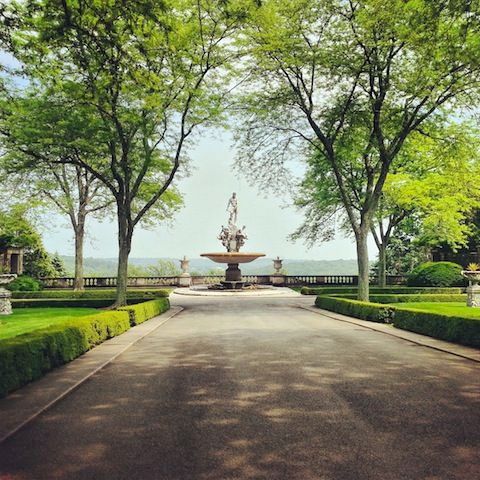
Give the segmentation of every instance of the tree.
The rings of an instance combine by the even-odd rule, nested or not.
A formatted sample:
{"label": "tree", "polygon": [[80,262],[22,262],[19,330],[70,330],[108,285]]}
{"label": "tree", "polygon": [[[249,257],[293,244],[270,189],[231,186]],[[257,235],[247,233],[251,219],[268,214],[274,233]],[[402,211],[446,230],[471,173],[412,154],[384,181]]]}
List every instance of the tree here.
{"label": "tree", "polygon": [[252,16],[245,37],[250,49],[249,63],[250,85],[241,98],[242,125],[237,137],[241,146],[239,161],[241,169],[262,185],[278,185],[277,176],[285,170],[292,155],[305,154],[306,147],[315,149],[320,168],[327,169],[356,240],[359,277],[358,297],[362,300],[368,300],[369,264],[367,238],[389,172],[395,165],[407,139],[428,120],[433,121],[442,111],[452,109],[455,101],[478,87],[478,12],[471,2],[420,0],[413,1],[359,0],[342,1],[265,0]]}
{"label": "tree", "polygon": [[83,163],[94,161],[104,153],[101,148],[103,133],[102,126],[89,109],[67,109],[53,97],[46,97],[34,87],[28,91],[19,93],[11,92],[0,105],[2,113],[0,132],[4,134],[3,139],[5,153],[2,158],[0,167],[7,187],[32,198],[43,198],[63,215],[67,216],[74,232],[75,250],[74,291],[84,289],[83,272],[83,257],[86,222],[88,215],[100,215],[114,202],[104,185],[99,179],[81,165],[68,163],[70,158],[81,158]]}
{"label": "tree", "polygon": [[0,249],[13,246],[15,247],[24,248],[24,274],[37,278],[55,276],[57,275],[51,257],[45,249],[40,235],[37,230],[28,217],[28,206],[20,204],[9,206],[8,210],[0,210]]}
{"label": "tree", "polygon": [[68,162],[86,169],[106,186],[114,197],[117,213],[119,255],[116,305],[123,305],[126,301],[128,259],[135,227],[149,216],[161,219],[169,216],[178,208],[180,198],[173,181],[186,161],[184,150],[194,130],[201,124],[211,124],[220,117],[225,88],[229,88],[226,70],[236,57],[231,38],[237,31],[244,16],[243,2],[206,0],[177,2],[159,2],[152,0],[132,3],[122,2],[104,2],[35,0],[24,4],[13,4],[17,19],[22,25],[12,33],[14,54],[26,65],[24,71],[41,84],[46,94],[55,97],[65,109],[88,108],[101,122],[105,138],[103,142],[104,154],[89,162],[77,157],[69,158]]}

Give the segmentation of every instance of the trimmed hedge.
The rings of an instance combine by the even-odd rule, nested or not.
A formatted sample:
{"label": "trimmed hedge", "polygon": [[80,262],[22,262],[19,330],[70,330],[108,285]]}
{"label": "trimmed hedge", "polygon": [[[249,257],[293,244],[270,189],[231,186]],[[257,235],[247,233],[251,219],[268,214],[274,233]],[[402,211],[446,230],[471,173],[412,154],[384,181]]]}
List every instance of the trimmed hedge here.
{"label": "trimmed hedge", "polygon": [[[114,299],[117,291],[113,289],[94,289],[81,291],[65,290],[47,290],[32,292],[12,291],[12,298],[17,299]],[[171,291],[164,289],[135,289],[127,291],[127,298],[149,298],[168,297]]]}
{"label": "trimmed hedge", "polygon": [[[374,294],[370,296],[370,302],[373,303],[385,304],[400,303],[427,302],[466,302],[466,294],[396,294],[398,295],[390,294]],[[342,298],[356,300],[356,295],[352,294],[338,294],[334,295],[328,295],[337,298]]]}
{"label": "trimmed hedge", "polygon": [[320,308],[342,314],[370,321],[381,323],[385,323],[390,318],[393,307],[386,307],[385,305],[342,298],[330,296],[318,296],[315,301],[315,305]]}
{"label": "trimmed hedge", "polygon": [[355,300],[330,296],[319,296],[314,303],[317,307],[334,312],[365,320],[383,323],[392,323],[395,327],[426,335],[432,337],[469,346],[480,347],[480,320],[427,312],[416,309],[387,306],[376,303],[362,302]]}
{"label": "trimmed hedge", "polygon": [[[382,288],[371,286],[370,291],[371,295],[380,294],[419,294],[423,293],[434,294],[460,294],[465,290],[460,287],[390,287]],[[326,295],[349,294],[357,294],[358,289],[355,287],[302,287],[301,292],[304,295]]]}
{"label": "trimmed hedge", "polygon": [[[111,298],[97,298],[99,299],[92,298],[80,299],[12,299],[12,304],[14,308],[54,307],[56,308],[69,307],[105,308],[110,307],[115,299]],[[145,298],[128,298],[127,300],[128,304],[137,304],[145,301]]]}
{"label": "trimmed hedge", "polygon": [[1,367],[0,388],[0,398],[12,391],[33,380],[37,379],[50,370],[72,360],[102,342],[126,331],[130,328],[129,318],[127,312],[117,311],[110,311],[70,320],[47,328],[38,330],[0,341],[0,363]]}
{"label": "trimmed hedge", "polygon": [[118,310],[123,311],[127,311],[129,315],[130,323],[132,326],[137,325],[166,311],[170,308],[170,304],[167,298],[158,299],[149,301],[130,306],[122,307],[118,308]]}
{"label": "trimmed hedge", "polygon": [[[123,333],[131,327],[168,310],[170,306],[168,298],[160,298],[149,301],[113,310],[61,322],[47,328],[40,329],[11,338],[0,340],[0,397],[6,396],[10,392],[40,377],[50,370],[74,359],[99,344],[108,339]],[[47,303],[52,301],[46,300],[42,307]],[[88,302],[94,302],[98,300],[92,299]],[[31,300],[38,303],[42,300]]]}
{"label": "trimmed hedge", "polygon": [[439,339],[475,347],[480,347],[480,320],[439,314],[404,308],[395,308],[393,325],[399,328],[426,335]]}

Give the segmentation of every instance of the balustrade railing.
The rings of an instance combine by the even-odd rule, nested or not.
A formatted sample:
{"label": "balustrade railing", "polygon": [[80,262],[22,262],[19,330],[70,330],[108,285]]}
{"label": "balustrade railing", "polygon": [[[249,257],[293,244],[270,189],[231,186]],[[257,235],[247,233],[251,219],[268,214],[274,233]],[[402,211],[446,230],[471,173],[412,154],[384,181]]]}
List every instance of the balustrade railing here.
{"label": "balustrade railing", "polygon": [[[284,275],[284,286],[354,286],[358,285],[358,275]],[[130,288],[174,287],[180,285],[178,276],[150,276],[148,277],[129,277],[127,284]],[[86,288],[115,288],[117,284],[117,277],[84,277],[84,283]],[[50,277],[41,279],[44,288],[68,289],[73,288],[74,282],[74,277]],[[226,277],[219,275],[206,275],[204,276],[191,276],[191,285],[213,284],[218,283]],[[243,275],[244,280],[248,283],[263,285],[267,285],[272,284],[272,275],[248,275]],[[387,285],[400,285],[405,283],[405,277],[399,276],[387,276]],[[375,277],[370,277],[370,283],[374,286],[377,282]]]}

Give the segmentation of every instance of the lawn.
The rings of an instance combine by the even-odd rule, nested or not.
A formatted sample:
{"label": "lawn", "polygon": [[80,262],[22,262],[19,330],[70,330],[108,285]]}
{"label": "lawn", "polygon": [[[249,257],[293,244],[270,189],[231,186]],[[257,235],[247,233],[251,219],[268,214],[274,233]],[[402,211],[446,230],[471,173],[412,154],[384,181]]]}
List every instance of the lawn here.
{"label": "lawn", "polygon": [[468,318],[480,319],[480,308],[467,307],[465,303],[459,302],[413,302],[411,303],[401,303],[391,304],[391,306],[398,308],[409,308],[446,315]]}
{"label": "lawn", "polygon": [[73,317],[79,317],[99,312],[92,308],[20,308],[15,310],[12,315],[0,316],[0,339],[10,338],[19,335],[41,328],[47,327],[55,323],[70,319]]}

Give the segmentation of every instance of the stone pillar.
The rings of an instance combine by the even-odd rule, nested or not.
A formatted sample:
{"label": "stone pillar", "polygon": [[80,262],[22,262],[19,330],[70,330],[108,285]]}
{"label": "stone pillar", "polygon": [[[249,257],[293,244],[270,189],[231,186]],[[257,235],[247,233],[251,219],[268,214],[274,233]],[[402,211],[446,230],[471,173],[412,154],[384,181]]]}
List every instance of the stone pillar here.
{"label": "stone pillar", "polygon": [[285,276],[284,274],[280,274],[276,273],[270,276],[270,282],[271,282],[273,286],[285,286]]}
{"label": "stone pillar", "polygon": [[468,286],[466,290],[467,296],[467,306],[472,307],[480,307],[480,285],[476,284]]}

